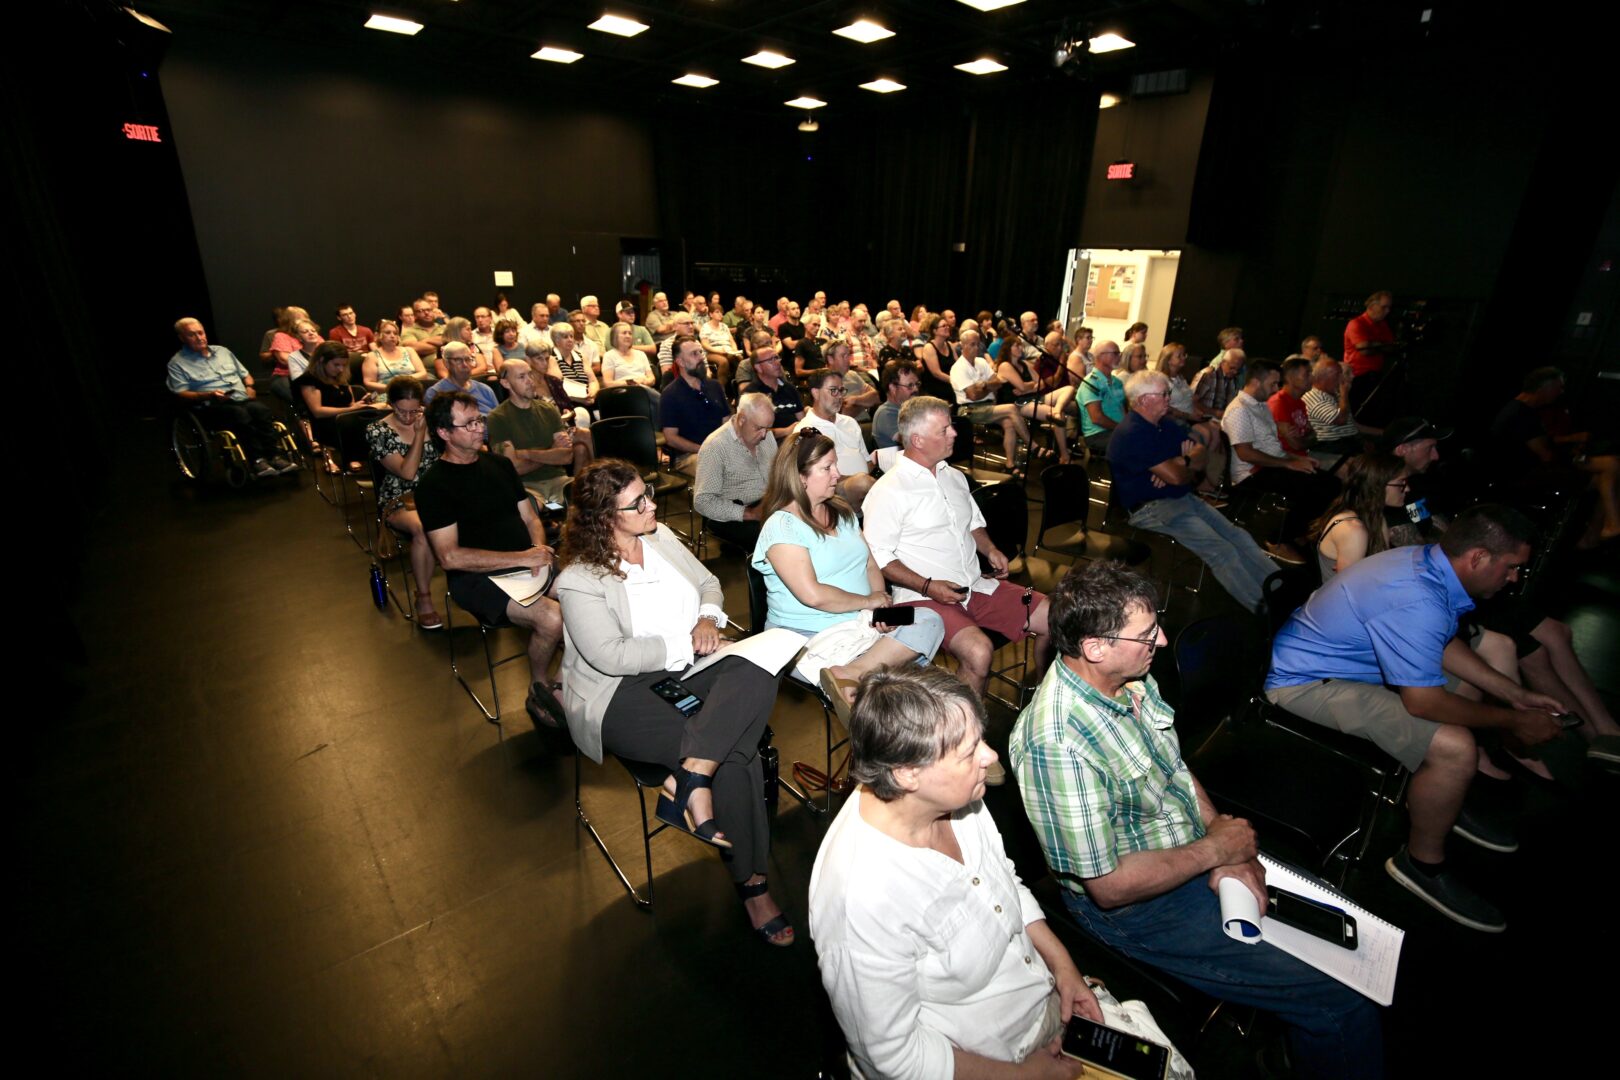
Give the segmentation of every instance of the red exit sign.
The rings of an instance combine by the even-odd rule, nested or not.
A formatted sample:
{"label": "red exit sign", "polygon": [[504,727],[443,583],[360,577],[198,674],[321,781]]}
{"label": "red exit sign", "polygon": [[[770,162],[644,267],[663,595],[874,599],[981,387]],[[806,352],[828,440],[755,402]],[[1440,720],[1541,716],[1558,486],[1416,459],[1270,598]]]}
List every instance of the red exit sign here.
{"label": "red exit sign", "polygon": [[1107,167],[1106,180],[1126,180],[1134,178],[1134,163],[1129,161],[1116,161]]}
{"label": "red exit sign", "polygon": [[137,141],[162,142],[159,129],[156,125],[148,125],[124,123],[121,130],[128,139]]}

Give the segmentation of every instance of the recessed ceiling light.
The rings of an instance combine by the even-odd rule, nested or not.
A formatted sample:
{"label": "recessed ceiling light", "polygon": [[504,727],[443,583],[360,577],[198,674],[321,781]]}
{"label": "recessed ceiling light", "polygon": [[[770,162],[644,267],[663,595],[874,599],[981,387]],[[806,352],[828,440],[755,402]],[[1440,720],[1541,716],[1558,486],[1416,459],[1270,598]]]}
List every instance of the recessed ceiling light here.
{"label": "recessed ceiling light", "polygon": [[807,96],[801,96],[783,103],[789,107],[805,109],[815,109],[825,106],[827,103],[818,99]]}
{"label": "recessed ceiling light", "polygon": [[699,74],[688,73],[672,80],[673,84],[697,88],[707,88],[718,84],[718,80]]}
{"label": "recessed ceiling light", "polygon": [[770,50],[762,50],[752,56],[744,58],[742,62],[762,67],[773,69],[784,67],[794,63],[794,59]]}
{"label": "recessed ceiling light", "polygon": [[632,19],[610,14],[604,14],[598,20],[588,25],[590,29],[596,30],[620,36],[633,37],[649,29],[648,25]]}
{"label": "recessed ceiling light", "polygon": [[959,0],[963,3],[980,11],[987,12],[1011,6],[1023,2],[1023,0]]}
{"label": "recessed ceiling light", "polygon": [[886,94],[906,89],[905,85],[888,78],[881,78],[869,82],[860,84],[861,88],[877,93]]}
{"label": "recessed ceiling light", "polygon": [[1135,43],[1113,32],[1109,32],[1091,38],[1089,42],[1090,51],[1094,54],[1099,54],[1126,49],[1134,47]]}
{"label": "recessed ceiling light", "polygon": [[530,56],[531,58],[566,64],[572,63],[582,58],[583,54],[575,51],[558,47],[544,46]]}
{"label": "recessed ceiling light", "polygon": [[846,26],[831,31],[835,34],[862,43],[871,43],[894,36],[893,32],[879,24],[866,19],[859,19]]}
{"label": "recessed ceiling light", "polygon": [[1099,98],[1098,109],[1105,109],[1117,106],[1121,103],[1121,99],[1116,95],[1109,93],[1102,93]]}
{"label": "recessed ceiling light", "polygon": [[408,35],[415,35],[423,29],[423,24],[411,20],[378,14],[372,14],[365,24],[366,28]]}
{"label": "recessed ceiling light", "polygon": [[980,58],[970,62],[954,65],[956,69],[974,75],[986,75],[1008,70],[1007,66],[989,58]]}

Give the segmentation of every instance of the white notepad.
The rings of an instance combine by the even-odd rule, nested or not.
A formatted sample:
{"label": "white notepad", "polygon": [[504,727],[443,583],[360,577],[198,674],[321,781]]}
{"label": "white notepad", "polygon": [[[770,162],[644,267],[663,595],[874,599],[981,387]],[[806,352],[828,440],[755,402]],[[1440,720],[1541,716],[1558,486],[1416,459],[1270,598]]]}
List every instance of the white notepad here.
{"label": "white notepad", "polygon": [[1245,884],[1229,878],[1219,881],[1218,891],[1223,929],[1233,939],[1252,945],[1264,941],[1301,960],[1382,1005],[1391,1005],[1404,931],[1353,903],[1325,884],[1261,854],[1267,885],[1337,907],[1356,919],[1357,948],[1346,949],[1262,915],[1258,900]]}

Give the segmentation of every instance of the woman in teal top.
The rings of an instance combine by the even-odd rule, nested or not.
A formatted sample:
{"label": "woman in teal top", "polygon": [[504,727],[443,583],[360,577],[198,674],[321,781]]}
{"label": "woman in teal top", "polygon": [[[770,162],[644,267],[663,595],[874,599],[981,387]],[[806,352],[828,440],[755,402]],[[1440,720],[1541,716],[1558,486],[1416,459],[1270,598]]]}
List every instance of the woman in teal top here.
{"label": "woman in teal top", "polygon": [[[764,524],[751,563],[765,577],[768,605],[766,628],[783,627],[810,637],[830,627],[861,617],[858,613],[891,605],[886,583],[861,534],[854,512],[836,492],[839,479],[834,442],[814,429],[803,429],[789,436],[778,450],[760,509]],[[843,716],[856,684],[868,670],[930,660],[943,640],[944,623],[934,611],[914,607],[915,623],[894,627],[874,623],[879,636],[864,652],[845,663],[825,667],[820,682]]]}

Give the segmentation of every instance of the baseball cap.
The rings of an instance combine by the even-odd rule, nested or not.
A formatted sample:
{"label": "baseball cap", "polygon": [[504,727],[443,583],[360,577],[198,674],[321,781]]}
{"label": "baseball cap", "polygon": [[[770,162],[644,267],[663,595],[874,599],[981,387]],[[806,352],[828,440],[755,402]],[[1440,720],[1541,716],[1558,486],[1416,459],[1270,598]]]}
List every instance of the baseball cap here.
{"label": "baseball cap", "polygon": [[1452,428],[1435,426],[1425,419],[1418,417],[1402,417],[1387,423],[1380,441],[1380,448],[1386,451],[1392,451],[1398,446],[1404,443],[1425,439],[1445,440],[1454,433]]}

